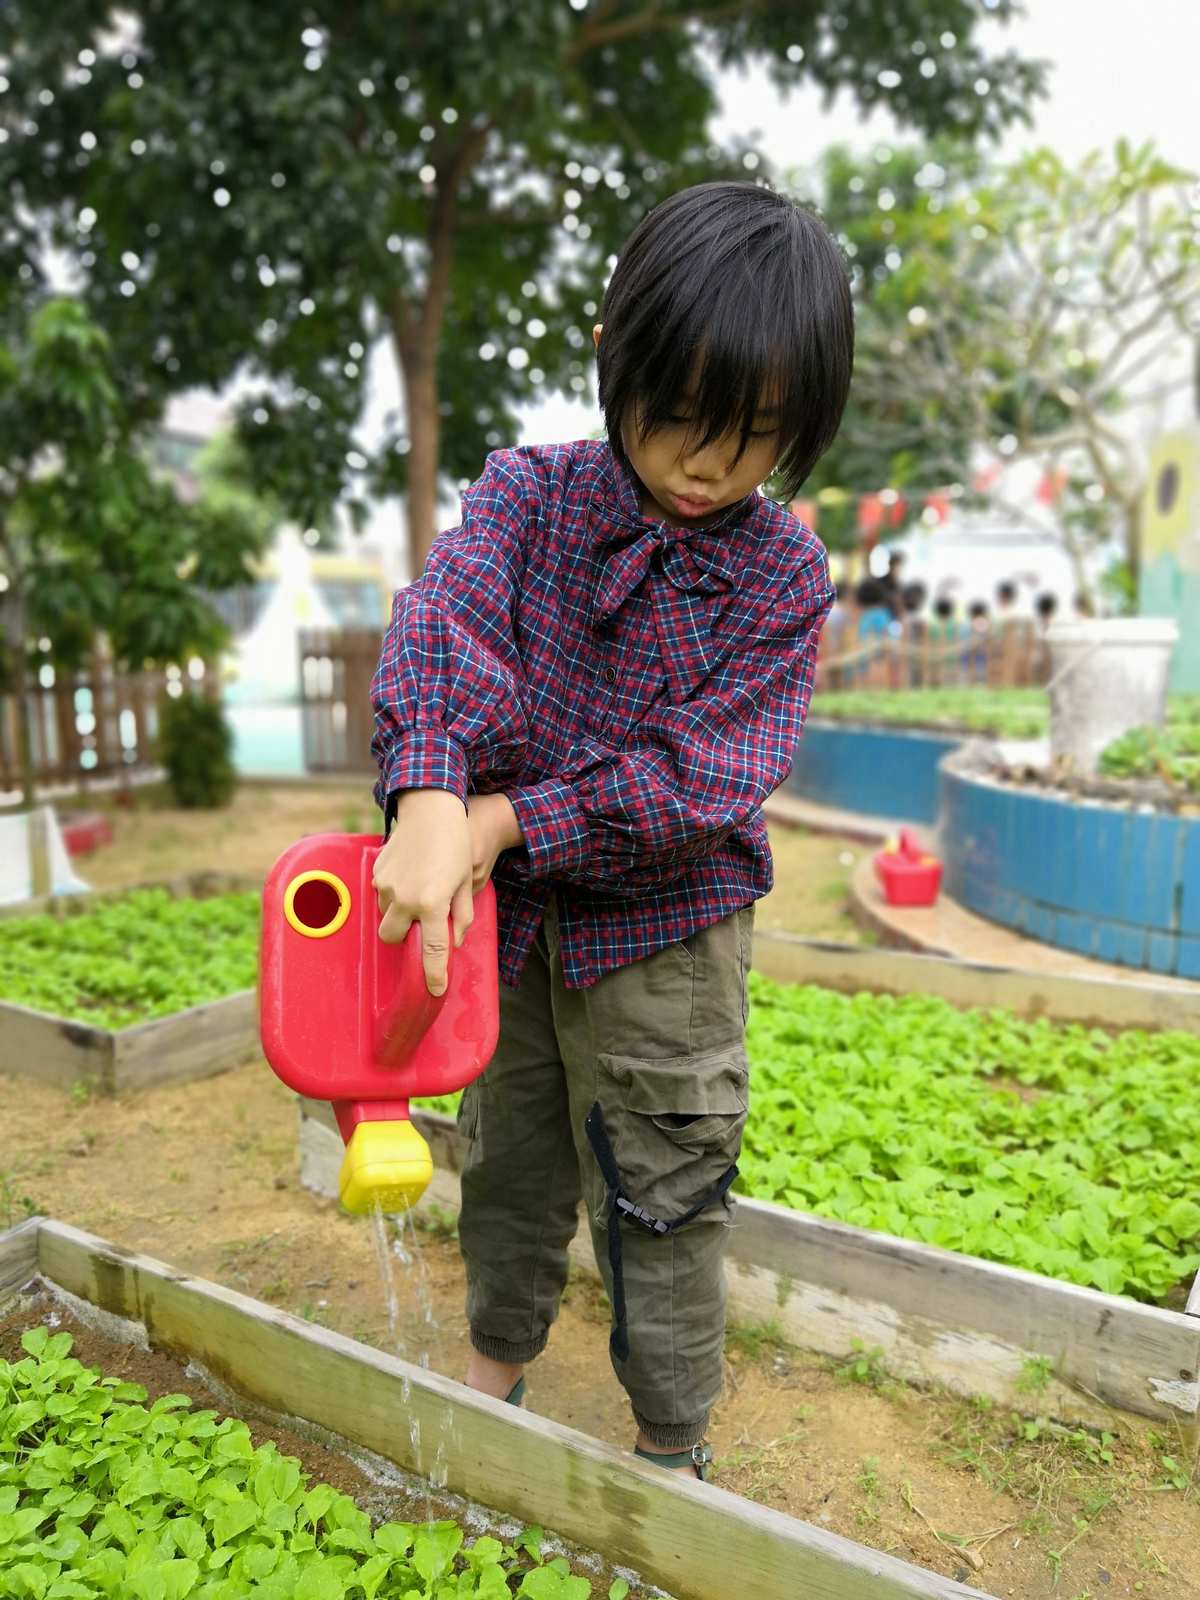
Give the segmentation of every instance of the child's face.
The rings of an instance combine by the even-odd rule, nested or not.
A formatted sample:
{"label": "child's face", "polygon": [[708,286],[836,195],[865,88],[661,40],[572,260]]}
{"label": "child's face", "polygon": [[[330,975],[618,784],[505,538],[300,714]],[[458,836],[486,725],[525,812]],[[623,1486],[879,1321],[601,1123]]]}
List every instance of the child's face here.
{"label": "child's face", "polygon": [[681,411],[679,418],[643,437],[635,427],[623,430],[624,450],[645,491],[641,501],[644,515],[680,526],[700,526],[756,489],[773,470],[779,452],[779,436],[764,416],[739,459],[740,435],[736,433],[699,447],[687,411]]}

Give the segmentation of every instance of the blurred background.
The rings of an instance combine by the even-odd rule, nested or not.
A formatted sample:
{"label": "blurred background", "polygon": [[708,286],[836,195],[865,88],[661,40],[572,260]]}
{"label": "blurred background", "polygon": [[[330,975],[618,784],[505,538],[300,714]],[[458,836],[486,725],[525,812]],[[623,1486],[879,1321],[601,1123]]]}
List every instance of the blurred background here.
{"label": "blurred background", "polygon": [[[343,781],[361,826],[375,826],[366,787],[370,678],[394,588],[411,580],[490,448],[598,432],[590,332],[619,243],[650,206],[683,185],[720,175],[776,184],[819,209],[845,248],[858,308],[857,376],[843,431],[794,506],[831,549],[839,601],[825,633],[814,715],[1042,741],[1023,763],[1047,775],[1067,769],[1050,733],[1057,628],[1138,618],[1173,620],[1101,752],[1066,754],[1077,775],[1146,781],[1168,807],[1191,806],[1200,780],[1200,740],[1189,695],[1200,691],[1200,590],[1200,157],[1190,81],[1200,17],[1187,3],[1103,4],[1022,7],[1007,0],[724,5],[605,0],[285,7],[192,4],[10,3],[0,24],[0,787],[10,808],[85,791],[101,810],[149,804],[166,769],[178,807],[231,800],[240,781]],[[830,783],[801,758],[793,782],[800,799],[931,825],[937,811]]]}

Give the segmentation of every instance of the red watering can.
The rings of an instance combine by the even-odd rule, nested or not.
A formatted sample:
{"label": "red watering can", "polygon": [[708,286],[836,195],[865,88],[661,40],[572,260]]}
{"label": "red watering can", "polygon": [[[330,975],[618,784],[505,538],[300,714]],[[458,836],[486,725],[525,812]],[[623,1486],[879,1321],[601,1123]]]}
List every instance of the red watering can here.
{"label": "red watering can", "polygon": [[905,828],[896,839],[891,840],[874,858],[876,873],[883,887],[887,903],[899,906],[931,905],[935,902],[941,886],[942,864],[936,857],[925,852],[914,834]]}
{"label": "red watering can", "polygon": [[341,1202],[350,1212],[397,1211],[416,1203],[433,1173],[429,1146],[409,1121],[408,1097],[442,1095],[462,1088],[480,1074],[496,1049],[499,1013],[496,906],[490,883],[474,897],[475,920],[461,947],[450,951],[447,991],[435,999],[425,986],[418,926],[399,945],[382,942],[372,870],[381,846],[379,835],[316,834],[304,838],[284,852],[269,873],[264,887],[259,988],[262,1051],[278,1077],[299,1094],[331,1101],[347,1148],[338,1182]]}

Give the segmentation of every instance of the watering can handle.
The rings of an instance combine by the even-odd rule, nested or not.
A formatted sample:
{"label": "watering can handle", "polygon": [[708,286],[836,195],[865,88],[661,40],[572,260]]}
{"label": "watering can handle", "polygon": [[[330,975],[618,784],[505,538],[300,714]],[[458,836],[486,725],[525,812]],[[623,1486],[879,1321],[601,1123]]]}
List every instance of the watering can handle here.
{"label": "watering can handle", "polygon": [[398,948],[393,946],[400,969],[398,986],[389,1004],[375,1013],[375,1055],[381,1066],[396,1068],[404,1066],[441,1011],[454,980],[455,956],[452,933],[450,932],[447,990],[440,996],[431,996],[426,984],[423,961],[420,923],[414,923]]}

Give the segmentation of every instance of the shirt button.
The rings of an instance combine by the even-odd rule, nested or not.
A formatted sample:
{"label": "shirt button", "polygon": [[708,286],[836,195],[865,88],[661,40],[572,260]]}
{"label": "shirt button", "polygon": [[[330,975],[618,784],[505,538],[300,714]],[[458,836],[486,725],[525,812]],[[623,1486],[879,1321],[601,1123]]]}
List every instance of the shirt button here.
{"label": "shirt button", "polygon": [[610,666],[605,669],[604,676],[606,681],[611,684],[616,682],[618,675],[617,670]]}

